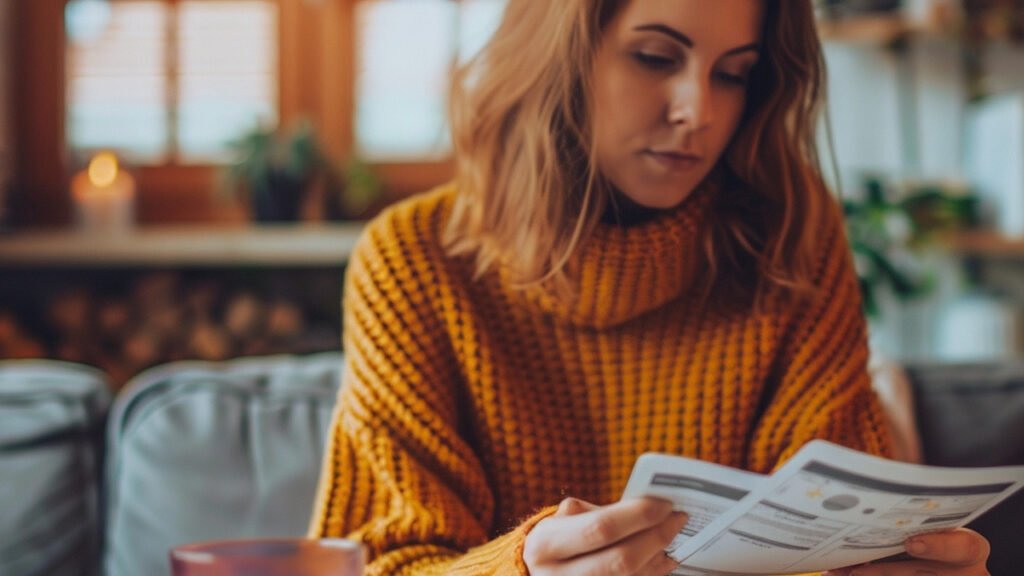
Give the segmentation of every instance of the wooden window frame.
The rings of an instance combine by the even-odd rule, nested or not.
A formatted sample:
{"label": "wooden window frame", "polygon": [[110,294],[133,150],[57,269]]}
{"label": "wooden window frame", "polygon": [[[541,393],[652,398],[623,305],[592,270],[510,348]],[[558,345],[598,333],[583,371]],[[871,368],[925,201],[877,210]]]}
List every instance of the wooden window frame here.
{"label": "wooden window frame", "polygon": [[[73,216],[68,186],[73,172],[65,134],[66,93],[64,11],[67,0],[36,0],[15,3],[15,64],[14,85],[16,164],[15,222],[21,226],[67,225]],[[278,119],[284,127],[301,118],[310,118],[318,128],[323,146],[333,158],[349,158],[354,148],[355,76],[355,0],[276,0],[278,8],[279,38],[278,81]],[[211,165],[168,165],[133,168],[138,183],[137,216],[140,223],[195,222],[245,222],[249,217],[240,202],[220,202],[214,193],[220,167]],[[438,161],[371,164],[384,183],[386,200],[395,200],[449,180],[454,166],[450,159]]]}

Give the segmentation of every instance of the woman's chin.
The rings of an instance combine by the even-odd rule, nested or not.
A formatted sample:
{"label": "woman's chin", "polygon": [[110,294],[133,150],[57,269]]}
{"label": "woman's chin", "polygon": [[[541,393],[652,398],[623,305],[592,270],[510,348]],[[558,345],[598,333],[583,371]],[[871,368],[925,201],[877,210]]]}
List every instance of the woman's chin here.
{"label": "woman's chin", "polygon": [[630,196],[631,200],[640,207],[655,210],[670,210],[680,205],[690,196],[691,192],[681,193],[677,190],[672,190],[674,191],[661,194],[647,194],[634,196]]}

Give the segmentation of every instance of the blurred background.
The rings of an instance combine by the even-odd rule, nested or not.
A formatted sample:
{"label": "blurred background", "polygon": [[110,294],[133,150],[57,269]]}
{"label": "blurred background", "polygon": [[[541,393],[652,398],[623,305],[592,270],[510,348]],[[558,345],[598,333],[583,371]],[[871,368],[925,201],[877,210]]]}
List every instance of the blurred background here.
{"label": "blurred background", "polygon": [[[100,366],[118,387],[144,368],[174,360],[338,350],[341,281],[347,256],[365,221],[387,204],[448,180],[452,169],[444,114],[448,71],[483,46],[500,18],[505,0],[0,0],[0,359],[47,357]],[[1024,0],[821,0],[816,5],[830,73],[830,104],[820,132],[828,179],[842,196],[876,352],[899,361],[1002,361],[1024,354]]]}

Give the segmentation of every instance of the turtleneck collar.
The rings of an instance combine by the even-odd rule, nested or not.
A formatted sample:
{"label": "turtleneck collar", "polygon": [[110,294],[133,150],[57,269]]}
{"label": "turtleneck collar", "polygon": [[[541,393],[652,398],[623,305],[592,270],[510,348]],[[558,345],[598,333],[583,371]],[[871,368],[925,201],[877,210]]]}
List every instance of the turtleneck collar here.
{"label": "turtleneck collar", "polygon": [[526,289],[525,294],[530,303],[544,311],[578,326],[605,328],[621,324],[655,310],[680,297],[692,287],[699,276],[703,259],[699,236],[714,194],[710,185],[704,184],[680,205],[640,224],[628,226],[605,222],[600,223],[582,246],[573,278],[576,288],[575,298],[567,303],[556,298],[549,287],[537,286]]}

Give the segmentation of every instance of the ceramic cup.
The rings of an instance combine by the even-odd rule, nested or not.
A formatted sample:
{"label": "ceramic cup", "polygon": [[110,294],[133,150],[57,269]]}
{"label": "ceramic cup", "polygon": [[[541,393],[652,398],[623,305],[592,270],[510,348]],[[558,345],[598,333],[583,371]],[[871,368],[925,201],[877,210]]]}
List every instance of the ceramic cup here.
{"label": "ceramic cup", "polygon": [[301,539],[265,539],[261,540],[237,540],[195,543],[174,548],[169,554],[173,576],[362,576],[365,562],[365,552],[361,545],[353,541],[337,539],[309,540]]}

